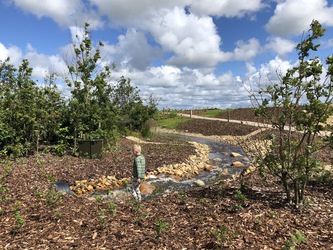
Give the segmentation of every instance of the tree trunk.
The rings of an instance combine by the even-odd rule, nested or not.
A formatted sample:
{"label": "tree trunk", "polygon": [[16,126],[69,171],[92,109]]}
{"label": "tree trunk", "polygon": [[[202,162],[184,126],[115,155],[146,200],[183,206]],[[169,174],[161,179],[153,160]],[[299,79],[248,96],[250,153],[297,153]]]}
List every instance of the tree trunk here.
{"label": "tree trunk", "polygon": [[283,173],[281,179],[282,182],[284,187],[287,198],[287,203],[290,203],[291,201],[291,196],[290,189],[288,185],[287,178],[287,174],[285,173]]}

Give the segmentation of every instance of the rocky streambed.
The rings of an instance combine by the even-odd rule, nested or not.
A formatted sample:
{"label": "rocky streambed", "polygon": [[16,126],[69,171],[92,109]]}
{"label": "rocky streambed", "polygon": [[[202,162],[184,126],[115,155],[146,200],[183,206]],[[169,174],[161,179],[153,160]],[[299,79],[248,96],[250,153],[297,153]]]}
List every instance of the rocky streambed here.
{"label": "rocky streambed", "polygon": [[[177,191],[183,191],[200,186],[204,186],[210,184],[223,180],[227,180],[240,173],[249,166],[251,160],[246,154],[241,147],[227,143],[207,138],[195,136],[190,136],[178,133],[177,137],[190,143],[195,147],[196,154],[191,156],[182,163],[177,164],[165,165],[159,167],[154,171],[147,173],[145,181],[141,186],[141,191],[143,194],[143,199],[149,199],[161,195]],[[112,200],[118,202],[131,199],[130,186],[130,178],[125,178],[118,180],[113,176],[104,176],[94,180],[84,180],[76,181],[75,185],[70,188],[75,194],[85,196],[90,199],[95,199]],[[152,142],[132,137],[127,138],[141,143],[150,143]]]}

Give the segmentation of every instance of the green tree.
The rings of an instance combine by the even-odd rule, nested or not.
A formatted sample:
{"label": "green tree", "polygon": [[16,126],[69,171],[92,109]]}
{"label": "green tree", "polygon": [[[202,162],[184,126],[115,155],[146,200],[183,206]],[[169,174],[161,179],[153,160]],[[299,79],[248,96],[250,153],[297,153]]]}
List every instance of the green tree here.
{"label": "green tree", "polygon": [[[67,105],[63,96],[61,92],[58,88],[56,82],[55,82],[57,78],[56,74],[52,74],[44,78],[44,84],[38,88],[38,93],[36,101],[38,105],[36,109],[36,119],[37,123],[35,129],[35,141],[36,147],[38,150],[38,144],[40,143],[50,145],[59,145],[59,143],[65,152],[68,148],[73,139],[68,133],[68,124],[66,118],[67,109]],[[65,134],[62,132],[67,131]]]}
{"label": "green tree", "polygon": [[[257,107],[257,114],[262,117],[265,117],[272,125],[276,132],[276,136],[274,136],[264,158],[258,160],[262,173],[268,173],[279,178],[284,188],[289,203],[293,202],[298,207],[304,201],[304,193],[309,180],[314,171],[318,170],[319,164],[316,154],[325,144],[321,136],[328,118],[332,113],[331,102],[332,104],[332,96],[333,56],[327,57],[326,62],[328,70],[325,79],[321,79],[323,71],[323,64],[317,56],[311,56],[312,52],[316,52],[320,44],[315,44],[315,40],[323,36],[325,31],[318,21],[312,21],[310,30],[305,38],[296,47],[298,55],[298,64],[294,67],[288,70],[286,74],[281,78],[279,83],[269,85],[260,89],[258,93],[252,93],[251,97]],[[270,107],[275,107],[278,112],[269,112]]]}
{"label": "green tree", "polygon": [[156,102],[151,95],[148,102],[146,106],[140,96],[140,90],[136,87],[132,85],[130,79],[126,79],[122,76],[117,82],[114,88],[113,97],[113,105],[118,111],[121,118],[121,127],[130,130],[142,131],[146,125],[148,120],[154,118],[158,111]]}
{"label": "green tree", "polygon": [[8,126],[7,121],[8,117],[7,115],[10,111],[10,106],[8,105],[8,101],[12,96],[12,87],[14,86],[15,78],[15,74],[16,70],[13,65],[9,64],[9,57],[4,62],[0,61],[0,118],[0,149],[3,150],[7,144],[11,142],[11,141],[14,136],[14,131]]}
{"label": "green tree", "polygon": [[46,144],[51,144],[58,143],[57,131],[63,126],[63,120],[61,118],[66,107],[60,92],[57,88],[54,82],[55,75],[50,76],[43,86],[39,86],[31,79],[32,69],[29,65],[28,60],[24,60],[17,70],[12,64],[11,66],[9,58],[0,63],[0,82],[1,84],[0,91],[0,150],[4,155],[22,156],[34,151],[38,148],[39,142]]}
{"label": "green tree", "polygon": [[90,37],[89,25],[87,22],[84,27],[84,33],[82,39],[76,34],[77,42],[73,44],[74,56],[73,61],[67,64],[70,76],[65,80],[71,91],[71,98],[69,102],[69,109],[71,129],[75,137],[75,143],[77,138],[92,139],[97,137],[107,139],[115,132],[117,118],[111,104],[111,99],[112,87],[107,80],[111,75],[111,69],[113,66],[100,66],[100,48],[104,44],[100,42],[96,49],[93,48],[92,41]]}
{"label": "green tree", "polygon": [[28,60],[24,59],[18,70],[9,64],[9,59],[1,64],[1,80],[2,84],[1,89],[2,122],[7,131],[3,132],[7,140],[2,140],[3,146],[2,150],[4,150],[14,154],[14,156],[26,155],[31,150],[34,133],[34,129],[36,126],[36,106],[37,108],[36,100],[38,89],[35,82],[31,79],[32,69],[29,65]]}

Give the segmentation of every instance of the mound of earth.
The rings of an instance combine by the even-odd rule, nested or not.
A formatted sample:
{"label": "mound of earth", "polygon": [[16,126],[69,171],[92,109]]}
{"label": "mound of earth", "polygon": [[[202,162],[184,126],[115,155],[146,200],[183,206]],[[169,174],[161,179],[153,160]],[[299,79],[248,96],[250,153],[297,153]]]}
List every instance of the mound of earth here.
{"label": "mound of earth", "polygon": [[[71,156],[57,157],[50,155],[40,155],[14,161],[2,160],[0,164],[0,249],[155,249],[280,249],[284,246],[288,249],[295,247],[299,249],[330,249],[333,244],[333,208],[332,193],[333,183],[329,176],[324,177],[321,183],[310,183],[306,194],[308,203],[301,211],[295,210],[282,202],[284,195],[278,181],[272,178],[264,179],[255,171],[245,176],[246,187],[240,194],[240,183],[238,178],[182,192],[175,192],[139,203],[133,202],[103,202],[97,197],[90,199],[80,196],[71,196],[63,195],[52,188],[52,184],[57,180],[64,180],[71,184],[77,180],[95,178],[105,175],[111,175],[120,178],[129,176],[132,170],[132,159],[131,147],[134,142],[122,137],[111,152],[106,153],[102,159],[83,159]],[[147,167],[149,171],[162,165],[182,162],[196,151],[190,144],[171,137],[158,137],[151,140],[162,143],[142,144],[143,151],[147,159]],[[217,130],[213,129],[216,125],[200,123],[183,129],[202,134],[202,126],[209,127],[212,134],[222,130],[234,135],[244,134],[243,128],[238,130],[234,126],[221,128],[221,124],[216,126]],[[253,128],[244,128],[247,134]]]}
{"label": "mound of earth", "polygon": [[225,122],[212,120],[196,119],[191,119],[179,125],[178,129],[190,133],[203,134],[201,135],[210,136],[214,135],[221,136],[227,135],[236,136],[243,136],[251,133],[259,129],[257,128],[259,127],[245,125],[238,123]]}

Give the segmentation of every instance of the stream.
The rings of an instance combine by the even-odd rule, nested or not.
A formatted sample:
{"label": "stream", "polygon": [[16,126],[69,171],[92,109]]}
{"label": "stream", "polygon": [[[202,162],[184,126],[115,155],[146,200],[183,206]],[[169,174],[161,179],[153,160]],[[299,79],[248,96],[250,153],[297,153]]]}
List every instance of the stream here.
{"label": "stream", "polygon": [[[198,181],[199,179],[201,185],[213,184],[219,181],[229,179],[233,175],[242,172],[247,167],[251,160],[246,161],[242,158],[248,157],[241,147],[227,144],[209,139],[182,135],[176,135],[181,139],[187,141],[192,141],[209,146],[210,150],[208,157],[212,166],[217,166],[218,168],[211,171],[203,171],[191,179],[178,181],[164,175],[155,176],[144,182],[156,187],[155,191],[150,195],[142,195],[142,200],[150,199],[161,195],[178,191],[185,191],[200,186]],[[131,199],[132,198],[129,188],[107,191],[101,191],[86,195],[89,197],[94,197],[98,196],[104,200],[117,202]],[[236,160],[241,162],[246,166],[242,167],[235,167],[231,166],[232,162],[236,161]],[[237,153],[241,155],[241,157],[236,158],[231,157],[231,153]]]}

